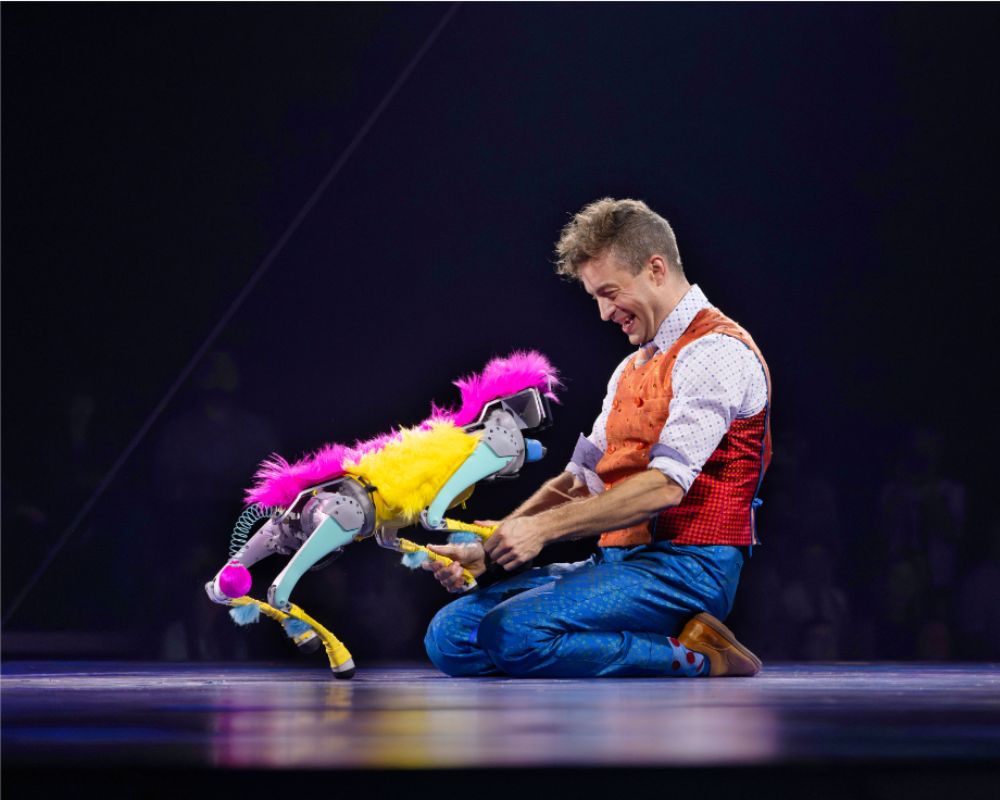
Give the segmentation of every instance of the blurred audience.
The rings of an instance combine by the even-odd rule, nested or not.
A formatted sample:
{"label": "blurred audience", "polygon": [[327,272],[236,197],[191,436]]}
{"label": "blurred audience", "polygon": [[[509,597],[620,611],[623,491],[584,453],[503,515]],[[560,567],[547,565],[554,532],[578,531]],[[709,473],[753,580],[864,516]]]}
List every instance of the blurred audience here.
{"label": "blurred audience", "polygon": [[944,659],[951,658],[952,645],[949,627],[951,622],[953,593],[958,576],[960,548],[966,527],[966,488],[941,473],[942,436],[936,431],[924,427],[911,431],[892,464],[890,475],[882,487],[879,498],[877,540],[883,543],[885,579],[882,584],[884,647],[879,657]]}
{"label": "blurred audience", "polygon": [[170,609],[160,622],[159,656],[175,661],[196,658],[215,660],[246,654],[246,642],[223,610],[209,603],[202,590],[203,585],[225,561],[230,532],[241,507],[242,491],[261,459],[278,449],[278,437],[268,421],[240,405],[237,399],[241,381],[240,370],[230,353],[219,351],[208,354],[197,373],[187,405],[164,423],[155,439],[152,490],[147,502],[154,511],[152,527],[157,530],[147,547],[151,561],[163,561],[154,554],[162,544],[183,538],[183,544],[175,545],[169,567],[155,572],[160,606]]}
{"label": "blurred audience", "polygon": [[987,536],[983,542],[977,543],[966,573],[961,580],[954,611],[954,629],[961,645],[960,656],[964,658],[1000,660],[1000,516],[995,516]]}
{"label": "blurred audience", "polygon": [[807,441],[800,434],[787,433],[775,441],[774,460],[763,489],[764,504],[758,517],[763,546],[745,569],[734,620],[743,637],[766,659],[822,660],[855,659],[943,660],[1000,658],[1000,517],[995,518],[987,536],[969,536],[967,487],[942,471],[944,438],[934,429],[919,427],[907,431],[873,497],[874,514],[861,506],[844,533],[837,488],[814,468]]}
{"label": "blurred audience", "polygon": [[849,626],[847,596],[840,582],[841,524],[837,491],[830,480],[816,471],[807,440],[800,434],[789,430],[776,438],[772,463],[762,490],[763,505],[758,515],[758,532],[762,543],[744,569],[736,605],[738,615],[734,621],[741,636],[766,659],[835,659],[844,657],[844,646]]}

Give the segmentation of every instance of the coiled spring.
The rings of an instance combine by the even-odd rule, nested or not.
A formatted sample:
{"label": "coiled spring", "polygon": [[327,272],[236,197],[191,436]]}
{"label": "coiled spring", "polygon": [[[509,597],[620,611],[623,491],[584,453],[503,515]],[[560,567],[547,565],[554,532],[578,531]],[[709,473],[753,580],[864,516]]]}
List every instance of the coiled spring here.
{"label": "coiled spring", "polygon": [[229,550],[229,557],[234,558],[239,551],[244,547],[254,530],[255,525],[262,520],[275,517],[285,510],[278,506],[266,507],[259,503],[254,503],[246,508],[240,515],[234,526],[231,536]]}

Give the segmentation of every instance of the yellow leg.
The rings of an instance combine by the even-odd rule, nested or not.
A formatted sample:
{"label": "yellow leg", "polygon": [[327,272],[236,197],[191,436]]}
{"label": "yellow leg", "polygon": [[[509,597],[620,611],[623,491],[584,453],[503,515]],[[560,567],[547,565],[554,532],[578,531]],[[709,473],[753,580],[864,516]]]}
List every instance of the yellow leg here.
{"label": "yellow leg", "polygon": [[[429,559],[440,562],[446,566],[452,564],[453,560],[442,555],[433,552],[425,547],[403,538],[396,539],[402,553],[407,553],[421,552],[426,554]],[[468,587],[474,586],[476,582],[474,576],[467,570],[463,568],[463,579]]]}
{"label": "yellow leg", "polygon": [[353,670],[352,656],[345,646],[327,629],[297,606],[291,603],[287,613],[275,608],[267,603],[248,596],[230,600],[230,606],[256,605],[263,614],[278,622],[283,622],[290,618],[298,619],[311,627],[320,638],[326,651],[331,667],[335,674]]}
{"label": "yellow leg", "polygon": [[280,623],[289,618],[289,615],[271,606],[265,602],[260,601],[247,595],[242,597],[233,599],[229,602],[229,606],[238,607],[249,605],[255,605],[263,614]]}
{"label": "yellow leg", "polygon": [[449,531],[471,532],[479,536],[484,540],[490,537],[495,530],[495,527],[489,526],[482,526],[449,518],[444,518],[443,521],[446,525]]}

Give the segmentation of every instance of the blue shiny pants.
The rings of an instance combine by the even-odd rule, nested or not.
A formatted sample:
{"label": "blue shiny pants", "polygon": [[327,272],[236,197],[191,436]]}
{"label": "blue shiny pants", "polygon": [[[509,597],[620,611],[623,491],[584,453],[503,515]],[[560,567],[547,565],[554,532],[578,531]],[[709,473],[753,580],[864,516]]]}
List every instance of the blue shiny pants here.
{"label": "blue shiny pants", "polygon": [[441,609],[431,622],[424,641],[429,658],[441,670],[451,676],[482,676],[503,674],[522,677],[673,676],[693,677],[709,673],[705,657],[689,651],[674,638],[692,615],[705,611],[722,620],[731,610],[743,561],[741,549],[727,546],[693,546],[659,542],[633,548],[603,548],[586,561],[533,568],[511,578],[463,596]]}

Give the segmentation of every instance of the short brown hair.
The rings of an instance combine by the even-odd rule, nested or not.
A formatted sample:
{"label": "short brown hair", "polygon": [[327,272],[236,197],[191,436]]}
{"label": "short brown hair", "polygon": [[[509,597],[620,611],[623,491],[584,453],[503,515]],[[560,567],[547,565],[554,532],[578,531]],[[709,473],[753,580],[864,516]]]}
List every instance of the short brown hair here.
{"label": "short brown hair", "polygon": [[625,262],[634,274],[638,274],[651,256],[655,254],[663,255],[677,271],[683,271],[675,235],[669,223],[640,200],[603,198],[585,206],[564,226],[556,246],[556,272],[561,275],[578,278],[579,266],[611,249]]}

